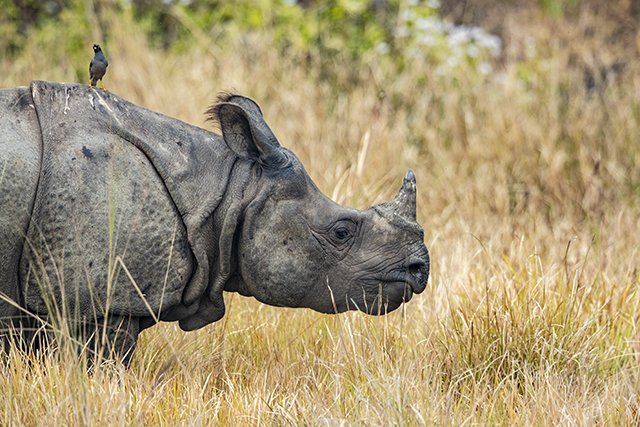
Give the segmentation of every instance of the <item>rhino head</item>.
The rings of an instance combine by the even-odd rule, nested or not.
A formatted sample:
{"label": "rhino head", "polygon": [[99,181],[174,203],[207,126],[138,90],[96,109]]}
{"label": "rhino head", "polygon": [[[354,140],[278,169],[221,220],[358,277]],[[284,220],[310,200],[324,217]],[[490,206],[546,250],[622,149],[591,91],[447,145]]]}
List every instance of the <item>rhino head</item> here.
{"label": "rhino head", "polygon": [[384,314],[395,309],[426,288],[430,262],[422,228],[416,221],[416,180],[412,170],[407,172],[399,192],[393,201],[374,206],[364,211],[343,207],[326,197],[315,185],[296,156],[280,144],[264,120],[259,107],[251,100],[238,96],[225,96],[208,112],[218,121],[227,146],[236,153],[241,161],[253,163],[252,174],[244,189],[246,202],[234,234],[231,258],[235,260],[235,274],[223,289],[254,297],[264,303],[276,306],[310,308],[326,314],[358,309],[370,314]]}

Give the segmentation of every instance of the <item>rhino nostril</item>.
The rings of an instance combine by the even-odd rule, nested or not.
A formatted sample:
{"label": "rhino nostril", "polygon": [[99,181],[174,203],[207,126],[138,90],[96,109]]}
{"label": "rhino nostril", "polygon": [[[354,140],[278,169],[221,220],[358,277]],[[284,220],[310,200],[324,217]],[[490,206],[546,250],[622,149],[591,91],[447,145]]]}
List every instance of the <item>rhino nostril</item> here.
{"label": "rhino nostril", "polygon": [[416,275],[424,272],[426,268],[426,264],[424,261],[418,260],[412,260],[407,266],[407,272],[412,275]]}

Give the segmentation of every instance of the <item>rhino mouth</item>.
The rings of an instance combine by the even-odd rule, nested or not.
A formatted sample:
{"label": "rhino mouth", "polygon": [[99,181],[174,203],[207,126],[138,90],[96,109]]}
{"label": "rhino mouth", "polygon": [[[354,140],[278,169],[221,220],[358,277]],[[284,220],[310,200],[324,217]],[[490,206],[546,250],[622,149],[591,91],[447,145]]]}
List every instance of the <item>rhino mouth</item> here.
{"label": "rhino mouth", "polygon": [[368,285],[362,288],[362,295],[358,298],[351,298],[349,306],[372,315],[379,315],[388,313],[398,308],[404,303],[409,302],[412,298],[414,293],[419,294],[426,288],[427,274],[425,269],[429,267],[422,265],[419,267],[411,267],[395,270],[371,279]]}
{"label": "rhino mouth", "polygon": [[429,268],[428,264],[421,260],[417,260],[409,263],[405,266],[399,269],[393,270],[374,279],[376,283],[377,291],[371,293],[376,295],[371,302],[371,294],[369,298],[370,303],[365,311],[371,314],[383,314],[394,310],[404,303],[409,302],[412,298],[414,293],[419,294],[425,290],[427,281]]}
{"label": "rhino mouth", "polygon": [[358,297],[351,297],[348,305],[349,309],[355,309],[371,315],[381,315],[389,313],[400,307],[401,305],[410,301],[414,293],[414,285],[409,281],[400,275],[389,275],[372,280],[371,285],[367,286],[368,291],[362,288],[362,294]]}
{"label": "rhino mouth", "polygon": [[419,294],[425,290],[429,271],[429,264],[420,259],[410,261],[405,267],[391,271],[378,279],[383,283],[386,284],[396,283],[405,285],[411,293],[415,293]]}
{"label": "rhino mouth", "polygon": [[406,287],[407,297],[411,298],[412,294],[415,293],[420,294],[426,287],[426,278],[422,275],[418,276],[402,272],[394,272],[379,279],[379,282],[382,283],[383,287],[396,286],[402,286]]}

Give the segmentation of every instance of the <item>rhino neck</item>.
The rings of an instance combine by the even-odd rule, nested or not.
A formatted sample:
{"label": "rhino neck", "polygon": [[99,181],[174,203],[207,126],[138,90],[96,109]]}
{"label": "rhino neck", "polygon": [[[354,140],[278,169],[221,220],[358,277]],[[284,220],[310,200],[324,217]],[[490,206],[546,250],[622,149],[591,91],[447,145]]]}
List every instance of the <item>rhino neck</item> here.
{"label": "rhino neck", "polygon": [[[183,304],[195,311],[180,319],[180,327],[186,330],[193,330],[220,319],[224,314],[223,290],[236,291],[243,288],[242,280],[238,271],[238,247],[237,240],[238,232],[244,220],[247,208],[256,196],[260,182],[258,168],[255,163],[237,158],[231,168],[226,191],[210,216],[202,218],[197,232],[191,233],[189,238],[193,240],[192,250],[197,260],[197,268],[183,296]],[[193,302],[185,301],[186,298],[193,298]],[[188,290],[193,294],[187,294]]]}
{"label": "rhino neck", "polygon": [[[232,241],[219,238],[221,253],[223,247],[228,248],[227,257],[231,263],[228,269],[221,268],[217,271],[225,271],[223,288],[212,287],[212,290],[223,290],[229,292],[236,292],[246,297],[254,296],[246,285],[238,265],[238,261],[242,255],[239,250],[239,241],[242,230],[247,229],[251,230],[255,225],[254,220],[262,209],[272,193],[264,188],[265,183],[261,180],[262,170],[258,163],[238,162],[237,172],[234,168],[234,176],[229,180],[233,189],[223,202],[220,211],[216,213],[216,224],[226,223],[221,228],[221,237],[225,234],[224,228],[229,224],[228,232],[233,228],[233,237]],[[224,221],[220,220],[224,217]]]}
{"label": "rhino neck", "polygon": [[215,238],[210,249],[211,258],[214,262],[210,268],[212,273],[208,291],[210,296],[221,295],[224,289],[231,290],[237,287],[231,283],[237,283],[239,279],[237,259],[238,255],[238,234],[246,215],[248,205],[255,200],[260,184],[260,168],[254,163],[241,159],[237,159],[232,168],[228,182],[228,188],[212,217],[212,222]]}

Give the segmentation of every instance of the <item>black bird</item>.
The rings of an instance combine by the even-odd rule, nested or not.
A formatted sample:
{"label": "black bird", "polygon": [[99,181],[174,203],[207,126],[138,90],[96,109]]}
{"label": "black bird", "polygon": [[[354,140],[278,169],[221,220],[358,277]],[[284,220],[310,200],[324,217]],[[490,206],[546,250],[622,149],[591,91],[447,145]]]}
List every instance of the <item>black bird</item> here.
{"label": "black bird", "polygon": [[90,63],[89,69],[90,75],[90,82],[91,86],[96,86],[97,82],[103,78],[107,70],[108,65],[108,61],[103,53],[101,48],[99,44],[94,44],[93,47],[94,52],[94,56]]}

